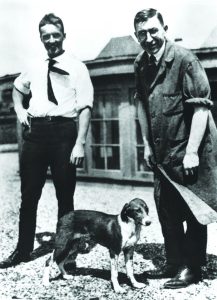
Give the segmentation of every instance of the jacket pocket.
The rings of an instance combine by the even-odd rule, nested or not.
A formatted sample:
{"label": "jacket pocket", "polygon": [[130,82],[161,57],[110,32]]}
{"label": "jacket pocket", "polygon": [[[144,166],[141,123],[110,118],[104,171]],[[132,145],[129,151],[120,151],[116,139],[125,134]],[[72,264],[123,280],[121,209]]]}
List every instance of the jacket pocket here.
{"label": "jacket pocket", "polygon": [[176,93],[172,94],[163,94],[163,108],[162,108],[164,119],[165,128],[167,139],[171,141],[183,141],[187,138],[188,134],[188,133],[184,116],[184,109],[182,95],[181,93]]}
{"label": "jacket pocket", "polygon": [[163,114],[166,116],[170,116],[182,113],[184,109],[182,101],[182,94],[180,93],[176,93],[172,94],[163,94]]}

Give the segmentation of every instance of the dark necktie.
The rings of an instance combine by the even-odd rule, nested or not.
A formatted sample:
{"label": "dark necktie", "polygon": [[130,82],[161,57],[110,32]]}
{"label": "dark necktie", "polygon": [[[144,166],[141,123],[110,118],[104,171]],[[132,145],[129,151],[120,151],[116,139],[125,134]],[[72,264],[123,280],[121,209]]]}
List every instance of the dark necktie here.
{"label": "dark necktie", "polygon": [[69,75],[69,73],[65,71],[54,66],[54,64],[57,62],[53,59],[49,59],[48,67],[47,80],[47,84],[48,100],[50,101],[57,105],[58,105],[58,103],[54,94],[50,77],[50,71],[55,72],[62,75]]}
{"label": "dark necktie", "polygon": [[151,84],[154,80],[157,74],[158,68],[156,59],[154,55],[151,55],[149,58],[149,60],[147,72],[147,81],[150,86]]}

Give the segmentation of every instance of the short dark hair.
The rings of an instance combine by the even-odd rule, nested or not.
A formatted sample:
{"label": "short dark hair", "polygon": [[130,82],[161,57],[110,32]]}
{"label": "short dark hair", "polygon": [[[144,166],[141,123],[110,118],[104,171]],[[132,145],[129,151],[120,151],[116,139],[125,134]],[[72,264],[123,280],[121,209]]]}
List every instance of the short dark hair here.
{"label": "short dark hair", "polygon": [[47,24],[52,24],[61,28],[63,35],[64,33],[64,26],[62,20],[54,14],[52,13],[48,13],[50,14],[46,14],[41,20],[39,24],[39,31],[41,35],[41,27],[42,27]]}
{"label": "short dark hair", "polygon": [[147,21],[148,19],[153,17],[156,16],[157,16],[158,19],[161,25],[164,26],[164,23],[163,18],[160,12],[159,13],[156,9],[150,8],[149,9],[145,9],[138,12],[135,17],[134,20],[134,27],[136,30],[136,25],[141,22]]}

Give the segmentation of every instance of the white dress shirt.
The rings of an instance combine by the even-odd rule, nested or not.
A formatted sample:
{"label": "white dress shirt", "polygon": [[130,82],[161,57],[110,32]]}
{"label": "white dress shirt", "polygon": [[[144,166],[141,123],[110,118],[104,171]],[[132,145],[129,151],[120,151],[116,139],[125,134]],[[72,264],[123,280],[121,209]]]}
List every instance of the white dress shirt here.
{"label": "white dress shirt", "polygon": [[[156,61],[156,64],[157,66],[160,60],[163,55],[165,48],[166,42],[165,39],[163,44],[157,53],[153,54],[151,54],[155,57]],[[150,55],[149,56],[150,58]]]}
{"label": "white dress shirt", "polygon": [[15,80],[14,85],[21,93],[28,95],[31,90],[32,96],[29,105],[28,114],[34,117],[54,116],[73,117],[77,117],[80,110],[87,106],[93,107],[93,88],[88,71],[85,65],[71,54],[64,52],[63,54],[53,59],[56,61],[54,66],[63,70],[69,73],[69,75],[61,75],[55,72],[50,72],[50,76],[53,90],[58,103],[57,105],[48,100],[47,89],[48,58],[40,61],[35,61],[30,65],[28,67],[27,71],[21,73]]}

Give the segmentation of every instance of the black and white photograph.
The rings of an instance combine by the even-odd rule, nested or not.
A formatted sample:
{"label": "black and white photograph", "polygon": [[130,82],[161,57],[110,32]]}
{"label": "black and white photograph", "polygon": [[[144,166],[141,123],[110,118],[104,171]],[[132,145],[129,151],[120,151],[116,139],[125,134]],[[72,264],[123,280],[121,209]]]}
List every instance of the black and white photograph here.
{"label": "black and white photograph", "polygon": [[217,21],[217,2],[213,0],[89,0],[0,0],[0,255],[0,300],[129,300],[145,299],[150,300],[217,300]]}

